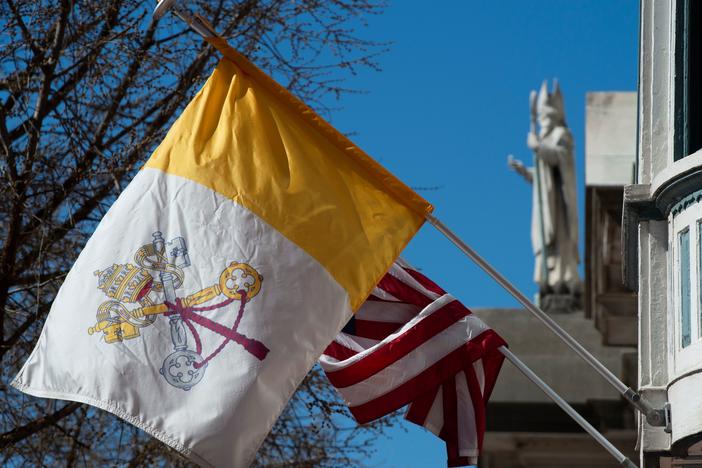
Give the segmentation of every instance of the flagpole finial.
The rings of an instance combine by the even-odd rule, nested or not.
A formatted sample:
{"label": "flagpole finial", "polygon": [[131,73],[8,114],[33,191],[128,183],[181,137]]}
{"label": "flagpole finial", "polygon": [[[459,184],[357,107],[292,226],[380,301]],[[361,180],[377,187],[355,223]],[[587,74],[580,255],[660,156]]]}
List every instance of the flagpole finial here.
{"label": "flagpole finial", "polygon": [[160,19],[165,13],[171,9],[176,0],[158,0],[157,6],[155,8],[152,14],[155,19]]}
{"label": "flagpole finial", "polygon": [[194,31],[204,38],[211,38],[218,37],[217,33],[209,22],[203,18],[198,14],[192,15],[184,8],[179,4],[181,0],[159,0],[152,14],[153,18],[157,20],[159,19],[169,11],[171,11],[182,20]]}

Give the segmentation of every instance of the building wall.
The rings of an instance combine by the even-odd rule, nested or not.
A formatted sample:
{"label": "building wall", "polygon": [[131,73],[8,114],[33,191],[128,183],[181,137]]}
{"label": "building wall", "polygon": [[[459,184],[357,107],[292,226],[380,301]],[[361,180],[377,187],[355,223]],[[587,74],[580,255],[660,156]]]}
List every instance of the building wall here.
{"label": "building wall", "polygon": [[690,449],[702,436],[702,289],[702,153],[688,146],[688,135],[692,124],[690,108],[699,109],[702,103],[690,101],[690,86],[698,86],[688,79],[690,48],[699,47],[702,33],[690,28],[698,16],[692,17],[691,0],[641,0],[637,182],[625,189],[624,214],[624,243],[626,280],[638,287],[639,333],[639,389],[658,408],[670,402],[671,432],[639,420],[639,443],[642,463],[647,466],[668,466],[692,461]]}
{"label": "building wall", "polygon": [[[620,466],[603,447],[588,435],[541,391],[506,360],[490,399],[487,412],[487,430],[479,466],[483,468],[571,467],[613,467]],[[537,319],[525,309],[475,309],[474,313],[502,335],[508,343],[511,350],[597,429],[631,459],[636,457],[635,445],[636,437],[634,414],[616,391],[588,365]],[[553,314],[552,318],[614,373],[633,386],[636,379],[635,347],[608,347],[590,319],[586,319],[582,310],[569,313]]]}
{"label": "building wall", "polygon": [[622,282],[621,228],[622,216],[623,186],[633,183],[636,155],[637,96],[635,92],[589,92],[586,98],[585,180],[586,184],[585,205],[585,315],[592,319],[607,344],[633,346],[637,345],[637,309],[636,294]]}

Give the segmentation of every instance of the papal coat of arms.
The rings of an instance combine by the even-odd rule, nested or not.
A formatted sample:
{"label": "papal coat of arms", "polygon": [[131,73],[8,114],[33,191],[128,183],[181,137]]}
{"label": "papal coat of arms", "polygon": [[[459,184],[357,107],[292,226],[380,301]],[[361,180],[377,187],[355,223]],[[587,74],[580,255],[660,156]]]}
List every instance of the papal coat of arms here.
{"label": "papal coat of arms", "polygon": [[[221,273],[216,284],[181,298],[176,292],[184,285],[185,270],[190,264],[186,242],[183,237],[177,237],[166,243],[161,232],[155,231],[152,242],[140,247],[134,255],[134,263],[114,264],[104,270],[94,272],[98,279],[98,288],[104,292],[109,299],[98,307],[96,324],[87,331],[91,334],[101,332],[105,342],[111,344],[140,337],[140,330],[151,325],[161,316],[168,317],[174,351],[164,359],[160,372],[168,383],[183,390],[189,390],[202,379],[208,363],[224,349],[229,342],[235,342],[258,359],[263,361],[269,350],[264,344],[237,331],[245,311],[245,307],[260,291],[263,278],[254,268],[245,263],[231,262]],[[227,307],[237,302],[239,306],[232,311],[236,316],[233,326],[229,327],[206,317],[204,313]],[[221,336],[222,342],[206,356],[202,356],[202,339],[195,325]],[[194,343],[194,350],[190,346],[190,337]]]}

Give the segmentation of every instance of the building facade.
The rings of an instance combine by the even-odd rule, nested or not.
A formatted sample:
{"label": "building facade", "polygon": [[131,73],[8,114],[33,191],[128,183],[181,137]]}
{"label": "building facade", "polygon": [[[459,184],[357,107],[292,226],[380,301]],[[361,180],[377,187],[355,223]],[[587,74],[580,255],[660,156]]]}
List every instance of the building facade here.
{"label": "building facade", "polygon": [[638,292],[639,390],[657,408],[669,405],[670,424],[667,428],[650,426],[640,417],[638,424],[638,446],[643,467],[702,466],[702,301],[702,2],[687,0],[641,0],[641,9],[637,152],[635,182],[625,188],[623,210],[623,271],[626,284]]}

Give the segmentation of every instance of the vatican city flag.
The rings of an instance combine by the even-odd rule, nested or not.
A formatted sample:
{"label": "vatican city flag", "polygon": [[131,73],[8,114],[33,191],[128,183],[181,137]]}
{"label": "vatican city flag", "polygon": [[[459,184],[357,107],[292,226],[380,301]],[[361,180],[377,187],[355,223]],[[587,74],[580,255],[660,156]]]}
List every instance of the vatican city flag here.
{"label": "vatican city flag", "polygon": [[244,466],[250,463],[266,434],[311,366],[368,295],[421,225],[432,207],[279,85],[219,39],[211,40],[224,56],[206,83],[174,124],[162,143],[105,215],[69,273],[56,298],[37,345],[12,385],[31,395],[84,402],[114,413],[205,466]]}

